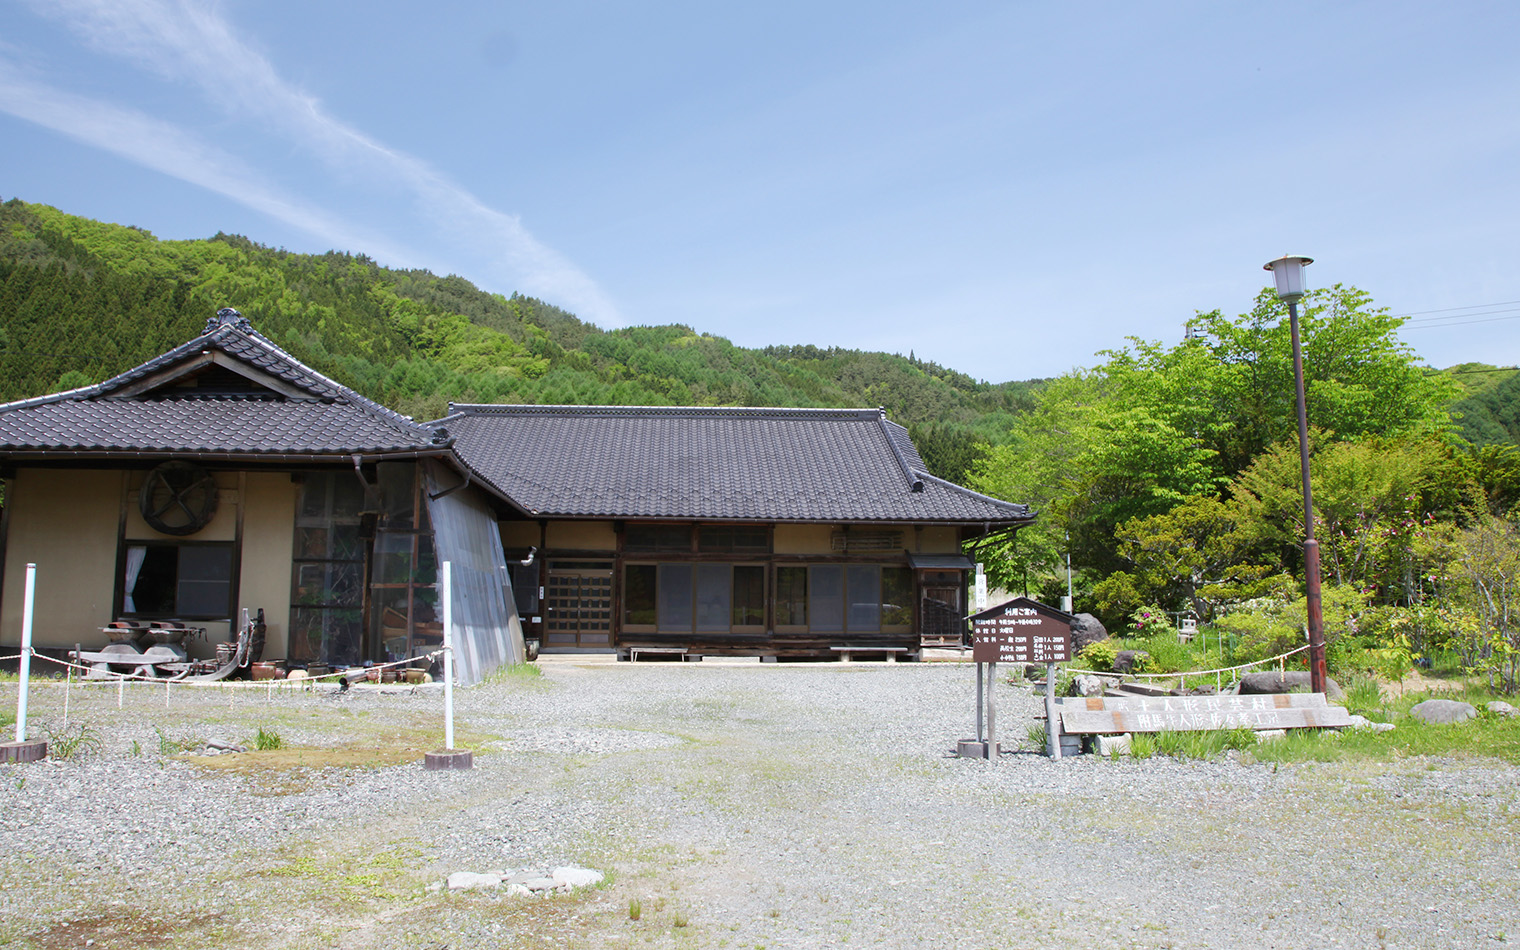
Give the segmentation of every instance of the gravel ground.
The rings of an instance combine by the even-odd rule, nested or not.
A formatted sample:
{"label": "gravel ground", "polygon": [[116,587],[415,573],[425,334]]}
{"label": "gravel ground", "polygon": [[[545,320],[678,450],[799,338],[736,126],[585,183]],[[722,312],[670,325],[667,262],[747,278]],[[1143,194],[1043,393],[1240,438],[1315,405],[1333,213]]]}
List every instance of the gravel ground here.
{"label": "gravel ground", "polygon": [[[72,947],[826,947],[1496,947],[1520,938],[1515,849],[1520,769],[1494,762],[1430,760],[1278,767],[1230,758],[1210,762],[1062,760],[1015,752],[994,763],[955,759],[948,750],[974,731],[973,668],[963,664],[604,664],[551,659],[540,678],[514,677],[456,694],[459,745],[477,750],[473,771],[424,772],[419,752],[442,744],[439,692],[284,692],[131,688],[118,710],[116,689],[72,687],[69,723],[86,723],[104,746],[98,753],[0,769],[0,946]],[[548,898],[435,889],[450,871],[514,873],[571,864],[608,872],[604,885]],[[247,741],[260,726],[280,733],[284,750],[216,758],[172,753],[195,740]],[[1005,738],[1020,738],[1040,706],[1024,687],[999,686],[999,721]],[[50,684],[32,693],[33,720],[60,723],[65,690]],[[15,702],[13,682],[0,687],[0,702]]]}

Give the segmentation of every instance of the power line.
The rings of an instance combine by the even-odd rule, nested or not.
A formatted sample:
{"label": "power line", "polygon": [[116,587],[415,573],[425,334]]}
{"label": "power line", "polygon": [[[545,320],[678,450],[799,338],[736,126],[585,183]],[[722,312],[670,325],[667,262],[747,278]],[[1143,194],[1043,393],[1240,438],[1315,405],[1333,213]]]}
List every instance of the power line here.
{"label": "power line", "polygon": [[1506,316],[1497,316],[1484,319],[1439,323],[1429,323],[1410,325],[1406,324],[1402,329],[1436,329],[1504,321],[1520,318],[1520,313],[1516,313]]}
{"label": "power line", "polygon": [[1478,310],[1468,313],[1455,313],[1442,316],[1432,316],[1420,318],[1406,318],[1408,323],[1417,324],[1438,324],[1475,317],[1510,314],[1520,314],[1520,309],[1514,308],[1506,308],[1493,310]]}
{"label": "power line", "polygon": [[1489,307],[1499,307],[1520,306],[1520,300],[1517,300],[1447,308],[1442,308],[1424,311],[1409,312],[1398,316],[1409,317],[1435,313],[1445,313],[1454,311],[1479,309]]}

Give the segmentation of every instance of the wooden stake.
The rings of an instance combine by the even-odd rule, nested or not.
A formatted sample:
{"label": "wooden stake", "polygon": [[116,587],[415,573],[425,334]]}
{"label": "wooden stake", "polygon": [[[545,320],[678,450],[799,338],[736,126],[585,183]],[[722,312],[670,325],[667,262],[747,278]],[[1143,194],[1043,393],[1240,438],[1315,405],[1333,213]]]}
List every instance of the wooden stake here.
{"label": "wooden stake", "polygon": [[995,698],[996,672],[997,662],[987,663],[988,671],[987,696],[988,737],[987,754],[991,761],[996,762],[998,758],[998,747],[996,737],[995,721],[996,717]]}
{"label": "wooden stake", "polygon": [[1057,760],[1061,759],[1060,736],[1060,722],[1055,703],[1055,685],[1056,675],[1054,662],[1046,662],[1046,690],[1047,736],[1051,759]]}

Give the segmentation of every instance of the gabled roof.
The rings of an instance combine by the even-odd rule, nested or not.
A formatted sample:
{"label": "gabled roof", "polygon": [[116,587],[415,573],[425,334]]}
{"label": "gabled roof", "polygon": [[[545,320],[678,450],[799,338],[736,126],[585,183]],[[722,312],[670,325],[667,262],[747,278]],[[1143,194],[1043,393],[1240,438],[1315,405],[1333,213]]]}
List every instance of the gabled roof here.
{"label": "gabled roof", "polygon": [[76,390],[0,405],[0,454],[66,454],[86,456],[196,454],[238,457],[327,457],[357,454],[414,454],[447,450],[447,437],[378,404],[309,368],[259,333],[236,310],[224,309],[191,341],[104,382]]}
{"label": "gabled roof", "polygon": [[692,408],[489,405],[451,405],[451,415],[432,424],[445,425],[453,436],[455,453],[474,471],[534,516],[688,520],[931,523],[1014,525],[1033,519],[1027,506],[1000,501],[929,475],[905,428],[887,420],[881,409]]}

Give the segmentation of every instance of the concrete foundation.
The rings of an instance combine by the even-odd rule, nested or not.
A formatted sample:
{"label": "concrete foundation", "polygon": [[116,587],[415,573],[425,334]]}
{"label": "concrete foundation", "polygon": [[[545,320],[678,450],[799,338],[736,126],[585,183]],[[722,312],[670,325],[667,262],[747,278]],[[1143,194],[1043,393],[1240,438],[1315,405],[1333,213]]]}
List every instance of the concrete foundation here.
{"label": "concrete foundation", "polygon": [[468,750],[441,750],[425,753],[424,766],[425,770],[467,770],[473,768],[473,753]]}
{"label": "concrete foundation", "polygon": [[[957,756],[965,758],[971,758],[986,759],[990,758],[991,744],[985,740],[974,740],[964,739],[957,742]],[[999,744],[998,752],[1002,751]]]}
{"label": "concrete foundation", "polygon": [[28,740],[30,741],[0,743],[0,762],[9,763],[21,763],[39,761],[46,758],[48,749],[46,741],[40,740]]}

